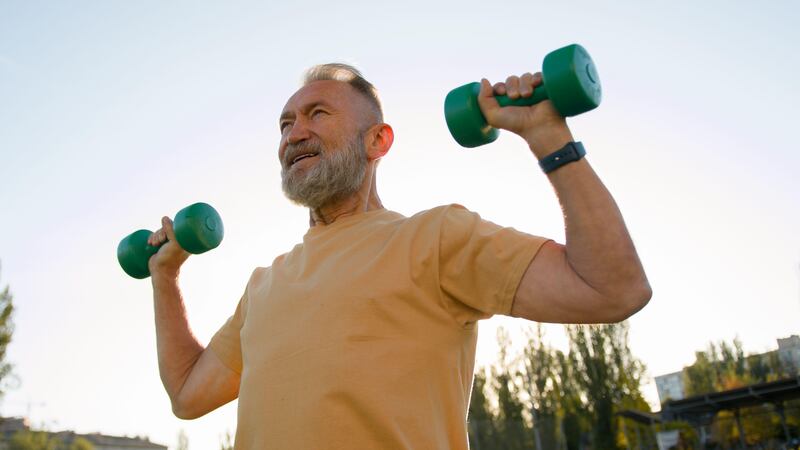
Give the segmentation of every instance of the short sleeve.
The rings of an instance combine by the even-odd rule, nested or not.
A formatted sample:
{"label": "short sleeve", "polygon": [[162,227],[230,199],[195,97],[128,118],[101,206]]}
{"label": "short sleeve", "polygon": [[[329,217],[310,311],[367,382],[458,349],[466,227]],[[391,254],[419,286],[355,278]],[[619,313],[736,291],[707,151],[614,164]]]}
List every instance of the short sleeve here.
{"label": "short sleeve", "polygon": [[240,333],[245,321],[247,308],[248,297],[249,284],[240,300],[233,315],[227,319],[227,320],[212,338],[209,344],[209,348],[216,354],[225,365],[237,373],[241,374],[243,363],[241,349],[241,342]]}
{"label": "short sleeve", "polygon": [[510,315],[515,294],[524,273],[539,250],[548,239],[528,234],[484,220],[476,213],[470,211],[459,205],[451,205],[444,208],[441,220],[439,239],[439,281],[447,307],[458,322],[464,325],[499,314]]}

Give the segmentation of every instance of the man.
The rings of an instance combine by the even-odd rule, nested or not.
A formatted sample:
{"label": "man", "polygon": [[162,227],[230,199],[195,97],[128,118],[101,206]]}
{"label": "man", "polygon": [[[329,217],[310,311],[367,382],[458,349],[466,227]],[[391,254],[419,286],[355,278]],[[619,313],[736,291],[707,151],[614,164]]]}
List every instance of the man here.
{"label": "man", "polygon": [[[275,259],[271,267],[255,269],[235,312],[204,349],[190,331],[178,285],[179,268],[189,255],[177,246],[168,217],[150,239],[153,245],[169,240],[150,261],[154,294],[160,374],[177,416],[187,419],[198,417],[239,397],[236,449],[467,449],[466,416],[472,382],[478,321],[497,313],[544,322],[589,323],[621,321],[645,306],[652,292],[617,206],[584,157],[547,173],[563,206],[568,244],[564,245],[493,224],[457,205],[442,206],[407,218],[384,208],[376,190],[376,167],[393,143],[393,129],[384,122],[375,89],[352,67],[334,64],[313,67],[301,88],[287,102],[280,116],[281,139],[278,153],[282,166],[283,189],[290,199],[309,208],[311,225],[301,244]],[[526,74],[492,85],[483,79],[479,102],[490,126],[509,130],[523,137],[539,161],[574,141],[569,129],[547,100],[531,107],[499,107],[493,95],[528,96],[541,82],[541,74]]]}

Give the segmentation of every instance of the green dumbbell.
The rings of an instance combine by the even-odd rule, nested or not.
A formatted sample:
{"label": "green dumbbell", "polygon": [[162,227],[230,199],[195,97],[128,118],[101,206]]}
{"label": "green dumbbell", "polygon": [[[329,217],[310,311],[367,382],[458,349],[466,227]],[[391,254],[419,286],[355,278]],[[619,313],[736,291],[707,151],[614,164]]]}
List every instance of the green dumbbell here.
{"label": "green dumbbell", "polygon": [[[495,96],[500,106],[530,106],[546,99],[550,100],[557,111],[564,117],[570,117],[596,108],[601,102],[601,86],[595,66],[588,52],[577,43],[550,52],[544,59],[542,69],[543,84],[535,88],[531,97],[511,99],[507,96]],[[464,147],[475,147],[493,142],[499,136],[499,131],[488,125],[477,102],[481,83],[473,82],[452,90],[445,99],[445,116],[448,127],[455,140]]]}
{"label": "green dumbbell", "polygon": [[[176,239],[181,248],[192,254],[200,254],[215,248],[221,243],[224,233],[223,225],[219,214],[214,208],[205,203],[196,203],[182,209],[177,213],[173,222]],[[119,263],[124,271],[133,278],[142,279],[150,276],[148,264],[150,257],[156,253],[160,247],[150,246],[147,241],[152,232],[144,229],[138,230],[122,239],[117,248],[117,255]]]}

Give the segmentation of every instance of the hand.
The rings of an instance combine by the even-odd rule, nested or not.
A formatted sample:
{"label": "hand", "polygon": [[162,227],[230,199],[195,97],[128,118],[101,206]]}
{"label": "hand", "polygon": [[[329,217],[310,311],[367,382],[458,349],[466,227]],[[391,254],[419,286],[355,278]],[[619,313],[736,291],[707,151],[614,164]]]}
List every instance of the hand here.
{"label": "hand", "polygon": [[148,266],[152,277],[163,276],[174,279],[177,279],[181,265],[187,260],[190,254],[180,247],[175,235],[172,220],[166,216],[162,218],[162,227],[151,235],[148,240],[148,244],[154,247],[161,246],[156,254],[152,256],[148,262]]}
{"label": "hand", "polygon": [[536,87],[542,85],[542,74],[537,72],[536,74],[526,73],[520,77],[514,76],[509,76],[504,83],[500,82],[492,86],[487,79],[482,79],[478,102],[484,116],[490,126],[507,130],[519,135],[526,141],[536,156],[540,159],[561,148],[569,142],[574,140],[564,118],[559,115],[548,99],[531,106],[516,106],[500,107],[494,96],[499,95],[506,95],[512,99],[523,97],[530,97]]}

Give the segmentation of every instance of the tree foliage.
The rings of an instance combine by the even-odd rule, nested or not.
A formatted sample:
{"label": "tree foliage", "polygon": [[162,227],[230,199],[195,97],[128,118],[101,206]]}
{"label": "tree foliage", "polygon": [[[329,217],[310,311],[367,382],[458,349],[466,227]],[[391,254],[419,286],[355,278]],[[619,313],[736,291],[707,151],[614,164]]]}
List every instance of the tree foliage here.
{"label": "tree foliage", "polygon": [[724,341],[710,342],[705,350],[695,352],[695,362],[690,366],[684,368],[683,375],[685,392],[687,396],[699,395],[727,390],[752,384],[768,382],[788,377],[793,375],[792,368],[787,366],[780,358],[778,352],[774,351],[760,354],[746,355],[743,350],[741,341],[737,337],[730,343]]}
{"label": "tree foliage", "polygon": [[595,450],[619,449],[628,444],[635,445],[620,429],[617,413],[624,407],[650,411],[641,393],[640,386],[644,373],[644,365],[629,351],[627,323],[613,325],[591,326],[567,326],[566,330],[570,343],[569,351],[565,353],[551,347],[546,343],[541,325],[528,330],[526,343],[520,355],[513,357],[508,354],[511,344],[507,331],[498,329],[499,362],[487,372],[479,370],[476,376],[470,406],[470,447],[479,450],[530,448],[539,450],[562,449],[577,449],[590,443]]}
{"label": "tree foliage", "polygon": [[644,399],[640,388],[645,372],[644,364],[632,355],[628,345],[628,322],[615,324],[593,325],[568,325],[566,328],[570,343],[570,354],[574,368],[573,373],[591,424],[591,433],[593,448],[600,450],[616,449],[626,444],[626,437],[621,433],[618,412],[625,409],[636,409],[642,411],[649,411],[649,406]]}
{"label": "tree foliage", "polygon": [[4,395],[8,388],[8,379],[11,374],[12,366],[6,359],[7,349],[12,339],[14,328],[12,317],[14,309],[13,302],[13,296],[8,285],[0,293],[0,398]]}
{"label": "tree foliage", "polygon": [[[684,389],[687,396],[701,395],[733,389],[753,384],[769,382],[795,375],[792,368],[782,361],[777,351],[749,355],[745,355],[741,341],[735,337],[731,342],[721,341],[709,343],[705,350],[695,352],[695,362],[683,370]],[[784,437],[784,430],[775,406],[765,404],[740,409],[739,411],[746,442],[753,443],[771,440]],[[713,424],[710,428],[711,438],[714,442],[738,445],[739,439],[739,431],[733,411],[720,411],[716,416]],[[800,410],[792,406],[797,402],[788,402],[785,411],[785,418],[790,432],[794,430],[794,424],[800,422]]]}
{"label": "tree foliage", "polygon": [[69,445],[69,450],[94,450],[94,445],[83,437],[78,437]]}
{"label": "tree foliage", "polygon": [[496,427],[496,423],[489,400],[486,395],[487,381],[487,376],[483,370],[479,370],[475,375],[473,383],[468,415],[468,425],[471,445],[470,447],[475,450],[489,449],[493,447],[493,443],[498,439],[499,431]]}
{"label": "tree foliage", "polygon": [[84,438],[79,436],[67,442],[62,441],[57,435],[46,431],[39,431],[26,430],[17,432],[11,437],[7,448],[10,450],[94,450],[94,446],[91,442]]}
{"label": "tree foliage", "polygon": [[64,446],[63,442],[49,433],[44,431],[17,431],[11,438],[8,444],[8,450],[62,450]]}

